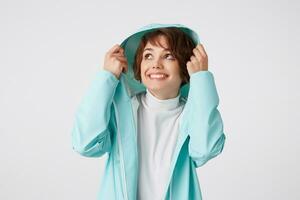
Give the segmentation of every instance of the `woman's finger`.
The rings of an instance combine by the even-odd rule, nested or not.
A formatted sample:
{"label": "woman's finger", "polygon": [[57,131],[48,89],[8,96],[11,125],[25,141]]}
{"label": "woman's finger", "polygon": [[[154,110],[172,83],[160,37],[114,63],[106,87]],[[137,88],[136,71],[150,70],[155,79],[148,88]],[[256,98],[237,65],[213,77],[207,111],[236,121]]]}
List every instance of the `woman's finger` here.
{"label": "woman's finger", "polygon": [[119,44],[115,44],[108,52],[110,54],[118,53],[119,52],[121,47],[120,46]]}
{"label": "woman's finger", "polygon": [[127,61],[126,57],[119,55],[115,55],[116,58],[121,61],[126,61],[127,63]]}
{"label": "woman's finger", "polygon": [[198,44],[196,48],[197,48],[203,57],[207,57],[206,51],[205,50],[202,44]]}
{"label": "woman's finger", "polygon": [[194,48],[193,51],[195,57],[200,61],[202,57],[202,54],[201,54],[199,49],[198,48]]}

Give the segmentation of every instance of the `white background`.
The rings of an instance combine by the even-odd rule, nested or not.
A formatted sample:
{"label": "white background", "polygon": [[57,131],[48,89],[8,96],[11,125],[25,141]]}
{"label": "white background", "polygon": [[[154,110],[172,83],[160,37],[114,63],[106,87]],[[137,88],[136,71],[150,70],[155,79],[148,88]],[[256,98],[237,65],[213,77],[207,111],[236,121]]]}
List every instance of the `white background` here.
{"label": "white background", "polygon": [[151,23],[179,23],[190,27],[198,33],[209,58],[209,69],[214,75],[220,99],[219,109],[223,117],[225,134],[227,138],[223,152],[205,165],[197,169],[204,200],[265,200],[300,199],[299,188],[299,136],[300,132],[299,85],[299,23],[299,3],[295,0],[286,1],[275,0],[179,1],[123,1],[118,2],[61,0],[42,1],[0,0],[0,7],[0,134],[0,199],[49,200],[68,200],[95,199],[98,191],[106,156],[99,158],[85,158],[73,151],[71,144],[71,132],[75,111],[90,82],[103,63],[105,52],[142,26]]}

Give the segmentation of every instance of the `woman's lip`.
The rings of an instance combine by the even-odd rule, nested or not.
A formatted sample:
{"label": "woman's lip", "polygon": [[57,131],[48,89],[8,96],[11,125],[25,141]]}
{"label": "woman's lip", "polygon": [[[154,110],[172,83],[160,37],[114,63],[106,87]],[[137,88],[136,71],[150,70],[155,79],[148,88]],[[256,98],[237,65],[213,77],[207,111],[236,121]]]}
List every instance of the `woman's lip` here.
{"label": "woman's lip", "polygon": [[152,75],[163,75],[167,77],[169,75],[162,73],[152,73],[147,75],[150,77]]}

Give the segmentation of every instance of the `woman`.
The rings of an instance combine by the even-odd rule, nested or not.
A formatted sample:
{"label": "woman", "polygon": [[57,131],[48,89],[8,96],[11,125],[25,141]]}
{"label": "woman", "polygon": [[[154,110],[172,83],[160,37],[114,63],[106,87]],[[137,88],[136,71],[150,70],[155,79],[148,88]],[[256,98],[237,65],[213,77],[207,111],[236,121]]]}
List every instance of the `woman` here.
{"label": "woman", "polygon": [[127,200],[166,199],[178,200],[189,199],[202,200],[196,169],[222,152],[224,146],[225,138],[221,116],[217,108],[219,101],[213,75],[208,69],[208,61],[206,53],[199,41],[198,35],[192,30],[180,24],[149,24],[127,38],[119,45],[113,46],[106,54],[103,68],[99,71],[82,101],[76,114],[72,136],[73,148],[83,156],[94,157],[99,157],[108,152],[108,157],[99,194],[99,199],[123,199]]}

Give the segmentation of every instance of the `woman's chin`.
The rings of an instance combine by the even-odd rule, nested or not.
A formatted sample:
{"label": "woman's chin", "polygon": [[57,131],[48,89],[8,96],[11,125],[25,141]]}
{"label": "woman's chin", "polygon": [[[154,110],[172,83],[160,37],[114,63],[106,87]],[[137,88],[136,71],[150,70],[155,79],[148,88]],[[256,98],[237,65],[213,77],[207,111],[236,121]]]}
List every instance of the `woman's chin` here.
{"label": "woman's chin", "polygon": [[148,81],[145,85],[147,86],[145,87],[155,90],[163,89],[167,87],[167,84],[161,83],[163,82],[153,81]]}

